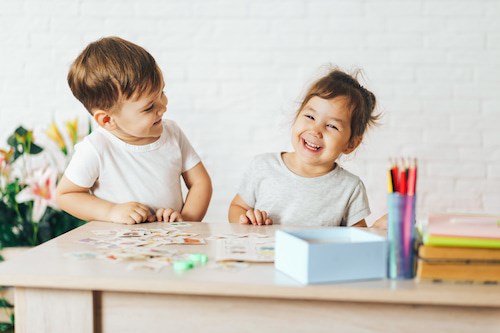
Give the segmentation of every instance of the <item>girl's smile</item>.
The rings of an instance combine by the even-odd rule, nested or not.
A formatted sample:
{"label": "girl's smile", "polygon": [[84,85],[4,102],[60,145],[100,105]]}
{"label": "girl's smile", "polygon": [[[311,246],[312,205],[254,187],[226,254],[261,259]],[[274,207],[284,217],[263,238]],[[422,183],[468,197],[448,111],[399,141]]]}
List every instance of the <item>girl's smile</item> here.
{"label": "girl's smile", "polygon": [[313,140],[308,140],[304,138],[302,138],[302,143],[305,149],[310,150],[310,151],[315,153],[321,150],[322,148],[319,144],[315,144]]}

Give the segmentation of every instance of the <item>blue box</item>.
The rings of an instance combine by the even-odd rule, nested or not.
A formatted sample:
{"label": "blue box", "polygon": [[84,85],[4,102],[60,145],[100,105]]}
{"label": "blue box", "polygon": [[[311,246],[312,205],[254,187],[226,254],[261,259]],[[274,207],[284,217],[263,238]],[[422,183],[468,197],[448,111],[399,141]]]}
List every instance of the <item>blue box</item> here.
{"label": "blue box", "polygon": [[275,268],[298,281],[305,284],[374,279],[381,279],[386,277],[387,267],[387,242],[384,237],[353,227],[340,227],[334,228],[287,230],[277,230],[275,237]]}

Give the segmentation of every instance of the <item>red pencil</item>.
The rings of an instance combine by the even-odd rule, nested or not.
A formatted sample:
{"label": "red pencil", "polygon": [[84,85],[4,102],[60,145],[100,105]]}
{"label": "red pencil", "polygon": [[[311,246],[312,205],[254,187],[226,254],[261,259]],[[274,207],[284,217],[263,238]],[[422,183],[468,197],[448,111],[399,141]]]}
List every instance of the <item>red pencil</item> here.
{"label": "red pencil", "polygon": [[406,171],[404,168],[400,171],[399,188],[399,193],[402,194],[406,194],[407,190],[407,176]]}

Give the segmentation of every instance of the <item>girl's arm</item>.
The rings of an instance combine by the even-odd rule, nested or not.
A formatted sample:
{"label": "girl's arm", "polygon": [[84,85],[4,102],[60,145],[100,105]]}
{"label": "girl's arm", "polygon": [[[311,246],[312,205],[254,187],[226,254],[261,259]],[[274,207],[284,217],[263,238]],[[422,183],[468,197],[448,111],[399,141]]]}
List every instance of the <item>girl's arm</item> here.
{"label": "girl's arm", "polygon": [[362,220],[361,220],[353,225],[353,227],[367,227],[367,225],[365,219],[364,219]]}
{"label": "girl's arm", "polygon": [[212,194],[212,186],[210,178],[202,162],[199,162],[198,164],[189,170],[181,174],[188,189],[187,197],[181,212],[182,219],[185,221],[201,221],[205,215],[207,211]]}
{"label": "girl's arm", "polygon": [[128,224],[140,223],[146,221],[151,215],[151,211],[147,206],[137,202],[130,202],[122,204],[116,204],[96,197],[90,193],[88,188],[84,188],[76,185],[64,176],[59,182],[57,187],[56,198],[59,208],[74,216],[83,220],[94,220]]}
{"label": "girl's arm", "polygon": [[247,211],[252,209],[252,207],[248,206],[238,194],[236,194],[231,203],[229,208],[228,217],[230,223],[239,223],[240,221],[240,217],[241,215],[245,215]]}
{"label": "girl's arm", "polygon": [[228,216],[230,223],[251,224],[256,225],[269,225],[273,224],[272,219],[268,218],[267,212],[258,210],[251,207],[247,205],[241,197],[237,194],[232,201],[230,205]]}
{"label": "girl's arm", "polygon": [[386,214],[382,216],[374,222],[375,223],[370,227],[375,228],[387,229],[387,214]]}

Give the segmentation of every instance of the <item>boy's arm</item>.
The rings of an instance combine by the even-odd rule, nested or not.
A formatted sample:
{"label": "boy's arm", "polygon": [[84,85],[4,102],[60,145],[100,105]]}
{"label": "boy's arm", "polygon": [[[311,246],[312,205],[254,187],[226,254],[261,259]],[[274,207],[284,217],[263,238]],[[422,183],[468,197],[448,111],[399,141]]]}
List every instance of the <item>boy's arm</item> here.
{"label": "boy's arm", "polygon": [[130,202],[122,204],[116,204],[96,197],[90,193],[88,188],[84,188],[76,185],[63,175],[57,186],[56,198],[59,208],[74,216],[83,220],[91,220],[108,221],[118,223],[132,224],[146,221],[150,215],[150,209],[145,205],[135,202]]}
{"label": "boy's arm", "polygon": [[181,212],[182,219],[185,221],[201,221],[205,215],[207,211],[212,194],[212,186],[210,178],[202,162],[199,162],[197,165],[181,174],[185,183],[189,191],[188,191],[186,199]]}

